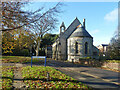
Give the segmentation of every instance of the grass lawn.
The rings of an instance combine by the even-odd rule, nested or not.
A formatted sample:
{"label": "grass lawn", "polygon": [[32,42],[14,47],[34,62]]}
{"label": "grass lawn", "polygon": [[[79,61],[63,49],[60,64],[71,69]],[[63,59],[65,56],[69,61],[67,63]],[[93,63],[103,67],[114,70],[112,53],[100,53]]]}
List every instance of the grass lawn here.
{"label": "grass lawn", "polygon": [[[23,81],[25,84],[27,89],[36,89],[34,88],[38,89],[36,88],[41,89],[77,89],[75,88],[79,89],[88,90],[92,90],[92,88],[88,87],[89,86],[83,84],[80,82],[79,82],[76,80],[62,73],[51,67],[35,66],[32,67],[32,68],[29,66],[25,67],[23,67],[21,72],[22,72]],[[8,90],[12,89],[13,83],[12,85],[14,78],[14,70],[17,68],[13,66],[3,66],[2,69],[2,89],[7,90]],[[47,72],[49,72],[49,79],[47,82]]]}
{"label": "grass lawn", "polygon": [[[89,90],[87,89],[92,89],[90,88],[89,87],[85,85],[80,82],[79,82],[72,78],[62,73],[51,67],[35,66],[31,68],[30,66],[27,67],[23,67],[22,73],[23,73],[24,82],[28,88],[35,88],[50,89],[60,89],[67,88],[72,89],[70,88],[76,89],[74,88]],[[49,74],[49,81],[47,81],[47,71]]]}
{"label": "grass lawn", "polygon": [[3,65],[2,70],[2,88],[5,89],[12,89],[12,85],[14,72],[12,71],[14,71],[14,67],[9,66],[5,67]]}
{"label": "grass lawn", "polygon": [[[30,63],[31,62],[31,58],[31,57],[17,56],[2,56],[2,62],[5,63]],[[35,57],[32,61],[33,62],[45,63],[44,62],[45,59],[41,58],[37,59]],[[47,58],[47,59],[51,60],[48,58]]]}

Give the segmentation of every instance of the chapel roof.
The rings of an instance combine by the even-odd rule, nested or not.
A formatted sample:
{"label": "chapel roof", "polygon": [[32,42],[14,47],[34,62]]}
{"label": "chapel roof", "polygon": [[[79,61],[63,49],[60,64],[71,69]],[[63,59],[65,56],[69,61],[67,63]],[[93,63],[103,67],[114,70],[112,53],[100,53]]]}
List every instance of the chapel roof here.
{"label": "chapel roof", "polygon": [[93,38],[87,31],[83,26],[79,26],[71,35],[70,37],[89,37]]}

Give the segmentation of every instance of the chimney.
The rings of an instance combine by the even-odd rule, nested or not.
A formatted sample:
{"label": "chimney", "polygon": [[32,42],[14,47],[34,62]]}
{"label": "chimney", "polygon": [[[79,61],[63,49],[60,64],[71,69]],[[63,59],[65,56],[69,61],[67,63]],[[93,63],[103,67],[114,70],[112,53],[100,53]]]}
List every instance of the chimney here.
{"label": "chimney", "polygon": [[85,29],[85,19],[83,19],[83,26]]}

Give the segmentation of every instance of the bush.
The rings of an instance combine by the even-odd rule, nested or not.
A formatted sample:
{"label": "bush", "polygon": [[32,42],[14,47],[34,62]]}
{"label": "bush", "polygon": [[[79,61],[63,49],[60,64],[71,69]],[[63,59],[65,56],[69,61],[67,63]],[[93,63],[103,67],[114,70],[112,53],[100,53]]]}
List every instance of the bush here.
{"label": "bush", "polygon": [[80,57],[79,60],[87,60],[91,59],[91,57]]}
{"label": "bush", "polygon": [[24,49],[19,53],[23,56],[29,56],[30,54],[28,49]]}
{"label": "bush", "polygon": [[27,49],[23,49],[21,50],[14,50],[13,55],[18,56],[30,56],[29,50]]}

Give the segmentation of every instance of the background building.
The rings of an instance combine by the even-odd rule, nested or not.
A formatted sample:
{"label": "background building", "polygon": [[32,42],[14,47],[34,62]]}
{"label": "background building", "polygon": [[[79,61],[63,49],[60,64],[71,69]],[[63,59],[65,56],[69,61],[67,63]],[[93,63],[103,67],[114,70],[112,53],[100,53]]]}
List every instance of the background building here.
{"label": "background building", "polygon": [[106,56],[106,53],[108,49],[108,44],[102,44],[96,47],[100,50],[100,51],[102,54],[102,56]]}

